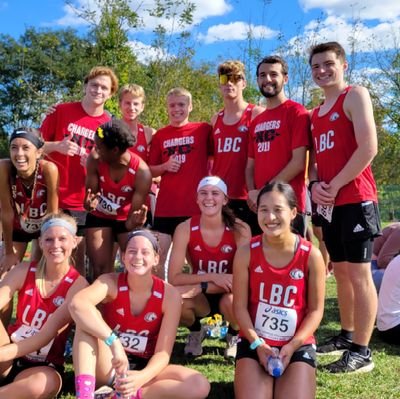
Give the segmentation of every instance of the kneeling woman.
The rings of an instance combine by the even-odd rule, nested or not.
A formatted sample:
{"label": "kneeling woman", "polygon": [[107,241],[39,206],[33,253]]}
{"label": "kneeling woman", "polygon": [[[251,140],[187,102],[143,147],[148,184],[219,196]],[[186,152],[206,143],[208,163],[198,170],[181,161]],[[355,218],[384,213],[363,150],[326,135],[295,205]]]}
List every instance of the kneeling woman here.
{"label": "kneeling woman", "polygon": [[[320,253],[311,243],[291,232],[291,221],[296,217],[296,199],[293,190],[289,184],[276,182],[267,185],[260,191],[257,201],[257,210],[258,222],[263,232],[262,235],[253,238],[249,245],[243,246],[237,251],[234,261],[233,281],[234,313],[239,324],[241,340],[238,344],[234,385],[236,399],[250,398],[255,399],[287,398],[306,399],[315,398],[316,383],[315,362],[315,340],[313,335],[322,318],[324,302],[325,272],[324,262]],[[283,375],[279,378],[275,379],[266,372],[268,357],[277,357],[277,351],[284,367]]]}
{"label": "kneeling woman", "polygon": [[16,321],[8,327],[9,336],[0,321],[0,397],[17,399],[54,398],[61,389],[64,358],[63,354],[71,320],[68,309],[68,302],[77,291],[87,286],[87,282],[71,265],[70,256],[77,244],[75,220],[70,216],[59,214],[45,219],[42,225],[39,243],[43,256],[39,263],[22,262],[11,269],[0,283],[0,307],[4,306],[18,291],[18,299]]}
{"label": "kneeling woman", "polygon": [[[175,340],[181,309],[181,297],[174,287],[152,275],[152,270],[159,262],[159,248],[155,237],[148,230],[138,230],[130,233],[125,251],[122,256],[126,271],[122,273],[113,273],[101,275],[94,283],[75,297],[70,306],[71,313],[76,323],[76,331],[73,349],[74,364],[76,379],[76,398],[92,398],[95,387],[115,383],[116,391],[126,398],[207,398],[210,387],[205,377],[196,371],[177,365],[168,365]],[[101,303],[101,314],[95,307]]]}

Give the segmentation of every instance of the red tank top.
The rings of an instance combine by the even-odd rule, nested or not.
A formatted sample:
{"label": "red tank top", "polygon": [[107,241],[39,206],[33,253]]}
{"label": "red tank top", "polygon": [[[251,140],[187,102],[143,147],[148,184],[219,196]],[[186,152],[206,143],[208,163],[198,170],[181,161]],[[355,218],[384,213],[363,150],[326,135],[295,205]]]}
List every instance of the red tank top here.
{"label": "red tank top", "polygon": [[[319,180],[324,181],[328,183],[341,171],[357,148],[353,124],[346,115],[343,109],[343,104],[347,94],[351,88],[349,85],[338,98],[332,108],[325,114],[319,117],[320,107],[315,108],[312,114],[311,122],[312,124],[311,129],[316,158]],[[341,205],[353,203],[359,203],[367,200],[371,200],[377,203],[377,190],[370,164],[357,177],[339,190],[335,200],[335,205]]]}
{"label": "red tank top", "polygon": [[135,188],[136,173],[139,166],[139,157],[133,153],[129,152],[131,156],[125,176],[117,183],[112,180],[109,173],[109,165],[108,163],[100,161],[98,163],[99,187],[101,194],[97,208],[92,213],[94,216],[107,219],[122,220],[126,220],[130,209],[133,195]]}
{"label": "red tank top", "polygon": [[245,179],[245,172],[247,159],[249,128],[252,115],[252,111],[255,106],[254,104],[248,104],[239,121],[231,126],[223,123],[224,110],[219,112],[213,130],[212,136],[213,140],[214,160],[211,174],[221,177],[227,185],[229,198],[234,199],[247,199],[247,189]]}
{"label": "red tank top", "polygon": [[232,274],[232,269],[233,259],[237,248],[233,231],[227,227],[226,227],[220,242],[216,247],[209,247],[204,241],[201,234],[200,225],[200,216],[198,215],[191,218],[190,225],[190,237],[187,250],[193,274],[214,273],[223,273]]}
{"label": "red tank top", "polygon": [[111,302],[103,304],[102,309],[102,313],[105,321],[113,330],[117,332],[120,340],[126,352],[145,358],[150,358],[154,353],[163,316],[162,306],[165,292],[165,282],[158,278],[152,275],[153,282],[152,293],[143,310],[139,315],[132,315],[130,307],[129,289],[127,281],[127,273],[120,273],[118,276],[118,293],[116,298]]}
{"label": "red tank top", "polygon": [[148,159],[148,149],[149,145],[146,138],[144,127],[141,123],[137,125],[137,130],[136,143],[135,145],[129,148],[129,150],[137,155],[144,161],[147,163]]}
{"label": "red tank top", "polygon": [[[278,269],[266,261],[263,251],[262,235],[252,238],[250,245],[249,284],[249,299],[248,304],[250,316],[256,331],[259,336],[264,338],[268,345],[283,346],[292,339],[305,316],[307,311],[308,260],[312,244],[299,236],[299,243],[294,256],[287,266]],[[305,344],[316,343],[312,335],[306,340]]]}
{"label": "red tank top", "polygon": [[[13,342],[18,342],[33,335],[42,328],[50,315],[56,311],[58,307],[62,305],[70,288],[79,276],[77,270],[72,266],[59,284],[54,292],[48,297],[42,297],[35,281],[36,263],[32,262],[28,270],[25,281],[18,293],[18,300],[16,318],[16,322],[8,327],[8,331]],[[45,361],[59,365],[64,364],[64,350],[69,331],[68,327],[62,333],[58,335],[48,344],[42,348],[25,356],[25,358],[31,361],[41,362]]]}
{"label": "red tank top", "polygon": [[15,179],[11,179],[11,191],[13,199],[14,215],[13,230],[23,231],[30,234],[39,232],[43,219],[47,212],[47,189],[46,182],[43,175],[43,162],[39,161],[35,184],[32,189],[32,192],[28,192],[22,182],[20,177],[16,175]]}

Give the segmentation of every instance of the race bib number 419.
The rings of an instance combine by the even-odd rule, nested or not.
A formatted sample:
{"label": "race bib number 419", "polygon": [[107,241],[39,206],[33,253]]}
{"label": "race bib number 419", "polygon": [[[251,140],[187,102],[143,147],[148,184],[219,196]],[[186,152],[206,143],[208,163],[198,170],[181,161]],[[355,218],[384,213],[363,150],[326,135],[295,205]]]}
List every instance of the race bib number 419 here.
{"label": "race bib number 419", "polygon": [[255,327],[256,333],[265,338],[276,341],[289,341],[294,335],[296,330],[297,320],[297,314],[295,310],[271,305],[261,302],[260,302],[257,309]]}

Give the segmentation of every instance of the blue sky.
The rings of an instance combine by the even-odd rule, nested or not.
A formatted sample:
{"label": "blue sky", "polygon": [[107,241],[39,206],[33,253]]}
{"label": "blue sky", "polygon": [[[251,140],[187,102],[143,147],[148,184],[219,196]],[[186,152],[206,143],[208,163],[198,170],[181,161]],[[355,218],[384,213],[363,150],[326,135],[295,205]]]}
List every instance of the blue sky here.
{"label": "blue sky", "polygon": [[[192,0],[196,5],[194,16],[195,23],[191,28],[194,46],[196,51],[196,60],[200,61],[204,60],[214,62],[230,58],[242,58],[249,43],[247,37],[251,30],[254,44],[265,55],[275,50],[279,43],[278,38],[281,34],[287,41],[294,41],[298,38],[307,43],[313,41],[338,40],[348,48],[348,37],[355,31],[358,39],[357,51],[361,52],[371,50],[371,46],[377,49],[394,46],[394,38],[399,39],[400,25],[400,0],[366,0],[362,1],[340,0]],[[28,26],[57,28],[72,27],[83,33],[87,27],[62,0],[0,0],[0,32],[18,37]],[[150,7],[154,0],[136,1],[131,2],[136,9],[138,3],[143,5],[139,10],[144,22],[143,28],[130,34],[133,47],[141,50],[137,53],[144,59],[155,54],[150,47],[152,40],[152,28],[161,21],[169,29],[172,21],[153,20],[144,10]],[[94,4],[96,0],[72,0],[73,5],[79,8],[83,4]],[[314,30],[317,25],[320,35],[315,37]],[[358,24],[354,25],[356,19]]]}

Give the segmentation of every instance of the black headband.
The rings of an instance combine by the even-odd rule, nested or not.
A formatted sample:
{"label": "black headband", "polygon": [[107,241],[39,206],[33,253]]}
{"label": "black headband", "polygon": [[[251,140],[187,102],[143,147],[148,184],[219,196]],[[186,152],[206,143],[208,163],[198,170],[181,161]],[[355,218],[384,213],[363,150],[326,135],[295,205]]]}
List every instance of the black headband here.
{"label": "black headband", "polygon": [[44,146],[44,142],[43,140],[32,133],[24,130],[19,130],[17,129],[11,134],[9,142],[11,144],[12,141],[17,138],[23,138],[29,141],[38,149],[39,149]]}
{"label": "black headband", "polygon": [[131,232],[130,232],[127,239],[127,243],[134,237],[138,236],[142,236],[148,239],[151,243],[155,252],[158,253],[159,251],[159,246],[158,242],[156,238],[150,231],[146,230],[136,230]]}

